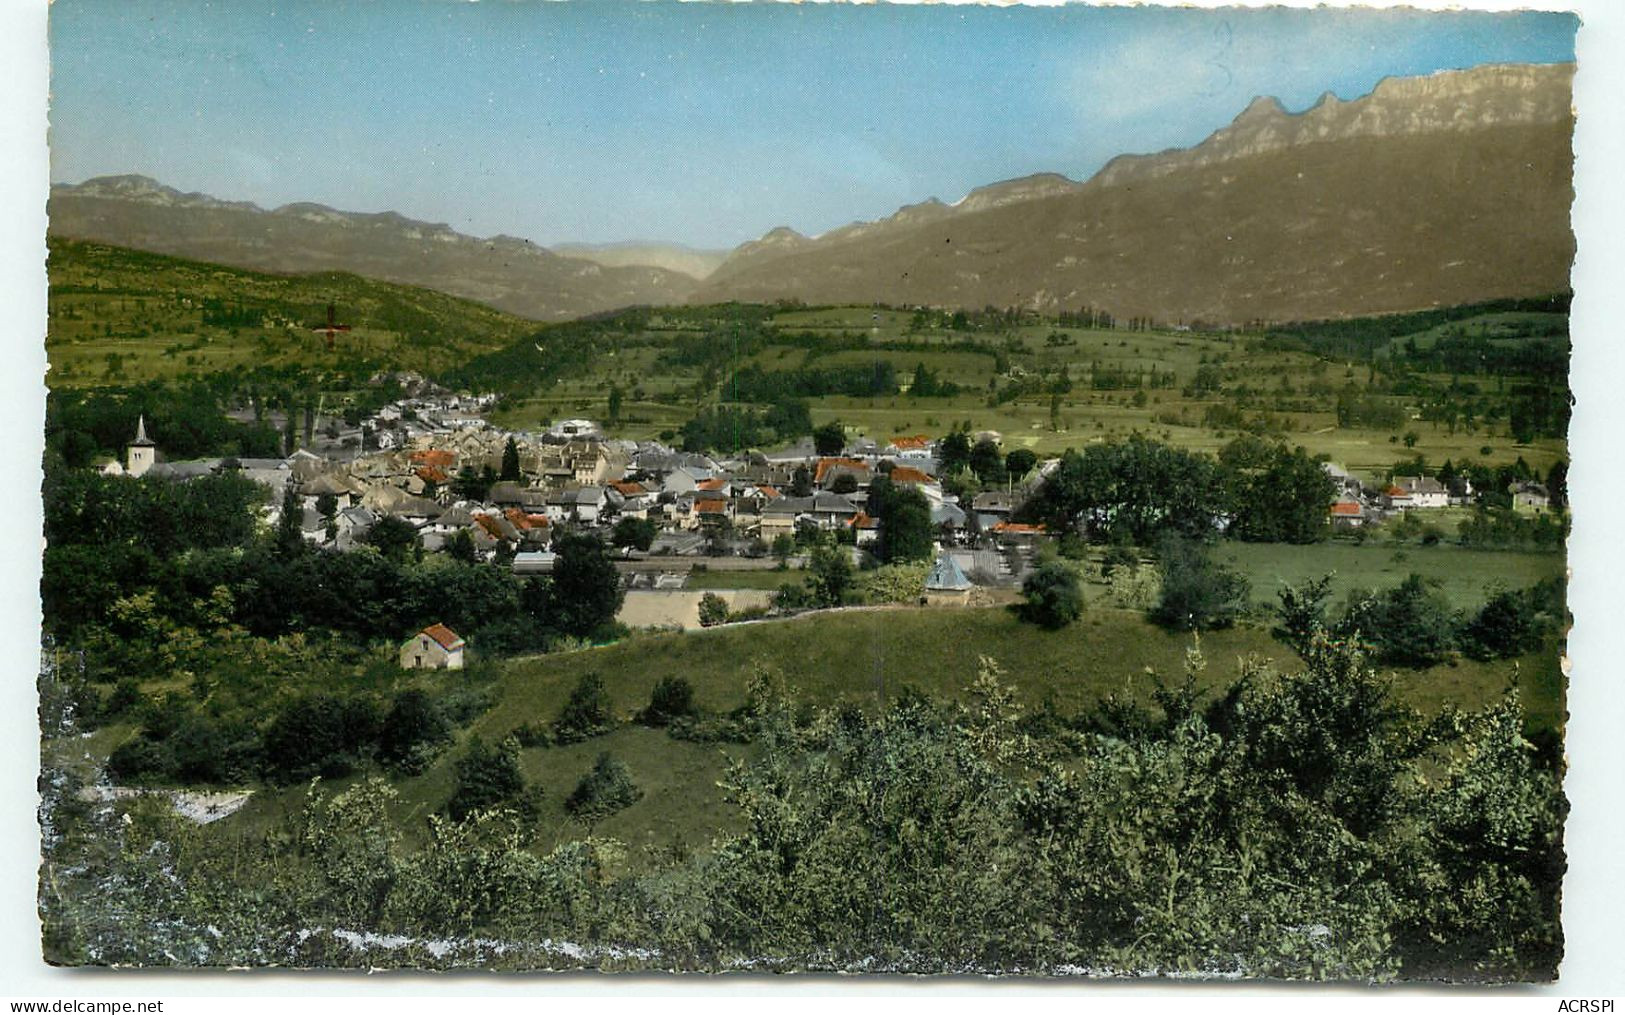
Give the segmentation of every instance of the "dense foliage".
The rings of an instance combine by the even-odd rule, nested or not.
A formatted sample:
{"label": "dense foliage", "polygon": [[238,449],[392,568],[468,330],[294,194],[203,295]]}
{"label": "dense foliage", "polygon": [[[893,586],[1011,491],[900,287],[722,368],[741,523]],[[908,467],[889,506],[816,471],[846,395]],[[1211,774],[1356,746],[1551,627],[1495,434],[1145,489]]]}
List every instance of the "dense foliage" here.
{"label": "dense foliage", "polygon": [[[394,791],[373,780],[336,793],[317,788],[285,837],[219,835],[137,805],[128,824],[81,804],[67,772],[48,775],[44,921],[52,961],[550,967],[1224,974],[1366,980],[1412,977],[1551,979],[1562,947],[1557,912],[1564,803],[1556,780],[1523,739],[1515,696],[1476,715],[1420,716],[1399,705],[1353,647],[1314,632],[1294,673],[1249,664],[1229,687],[1204,695],[1194,680],[1206,664],[1193,653],[1184,685],[1164,686],[1154,708],[1112,701],[1073,716],[1024,712],[990,660],[957,704],[906,694],[881,714],[807,707],[767,673],[754,678],[741,726],[753,743],[723,779],[738,824],[709,850],[655,855],[633,869],[619,843],[593,836],[536,851],[507,749],[473,745],[458,767],[457,798],[480,802],[461,823],[431,817],[425,841],[409,845],[388,818]],[[578,792],[578,811],[627,804],[634,773],[602,758]],[[396,935],[408,945],[340,944],[338,935]],[[98,865],[85,866],[84,851],[106,842]]]}
{"label": "dense foliage", "polygon": [[1082,614],[1084,602],[1081,584],[1076,570],[1072,565],[1059,561],[1051,561],[1042,564],[1029,573],[1022,583],[1025,616],[1033,622],[1050,629],[1059,629],[1074,621]]}
{"label": "dense foliage", "polygon": [[1318,462],[1299,449],[1244,436],[1225,447],[1218,458],[1172,447],[1137,435],[1125,441],[1090,445],[1081,451],[1069,450],[1023,510],[1055,531],[1081,534],[1099,542],[1120,541],[1149,546],[1166,533],[1199,539],[1225,525],[1234,537],[1249,541],[1315,542],[1326,534],[1327,509],[1334,498],[1334,486]]}

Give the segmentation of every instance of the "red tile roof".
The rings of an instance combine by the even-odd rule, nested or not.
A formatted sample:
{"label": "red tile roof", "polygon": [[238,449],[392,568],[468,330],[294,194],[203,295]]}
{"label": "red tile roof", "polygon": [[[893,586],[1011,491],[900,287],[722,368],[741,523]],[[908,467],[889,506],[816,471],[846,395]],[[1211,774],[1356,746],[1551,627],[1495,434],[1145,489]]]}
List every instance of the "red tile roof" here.
{"label": "red tile roof", "polygon": [[416,464],[434,466],[442,468],[450,468],[456,461],[456,454],[448,450],[438,449],[429,449],[411,452],[411,461]]}
{"label": "red tile roof", "polygon": [[878,519],[869,516],[864,512],[860,511],[850,519],[848,523],[852,528],[859,529],[878,529],[879,525]]}
{"label": "red tile roof", "polygon": [[1331,506],[1331,514],[1343,516],[1360,516],[1363,512],[1362,506],[1357,503],[1350,501],[1338,501]]}
{"label": "red tile roof", "polygon": [[700,482],[697,486],[697,490],[709,492],[721,491],[725,489],[727,485],[727,480],[722,478],[714,478]]}
{"label": "red tile roof", "polygon": [[892,469],[889,475],[892,482],[897,483],[929,484],[934,481],[931,476],[921,470],[905,466],[897,466]]}
{"label": "red tile roof", "polygon": [[529,514],[518,508],[509,508],[504,511],[504,517],[516,528],[522,531],[547,527],[550,523],[545,515]]}
{"label": "red tile roof", "polygon": [[926,448],[930,442],[930,438],[925,435],[915,435],[911,436],[900,436],[892,438],[890,445],[900,450],[920,450]]}
{"label": "red tile roof", "polygon": [[474,521],[486,532],[495,539],[504,539],[502,531],[496,519],[490,515],[474,515]]}
{"label": "red tile roof", "polygon": [[449,477],[442,469],[432,466],[422,466],[415,470],[416,476],[426,482],[431,482],[437,484],[444,484]]}
{"label": "red tile roof", "polygon": [[1038,534],[1046,531],[1045,526],[1041,524],[1035,525],[1005,521],[999,521],[993,525],[991,531],[998,533],[1019,534]]}
{"label": "red tile roof", "polygon": [[760,493],[769,499],[774,499],[784,496],[776,487],[764,485],[757,487]]}
{"label": "red tile roof", "polygon": [[695,510],[700,513],[725,513],[726,509],[726,500],[722,499],[704,499],[695,501]]}
{"label": "red tile roof", "polygon": [[459,648],[464,644],[463,640],[444,624],[436,623],[424,629],[421,634],[430,638],[449,651]]}
{"label": "red tile roof", "polygon": [[641,483],[630,481],[617,481],[608,484],[614,489],[626,497],[640,496],[648,492]]}

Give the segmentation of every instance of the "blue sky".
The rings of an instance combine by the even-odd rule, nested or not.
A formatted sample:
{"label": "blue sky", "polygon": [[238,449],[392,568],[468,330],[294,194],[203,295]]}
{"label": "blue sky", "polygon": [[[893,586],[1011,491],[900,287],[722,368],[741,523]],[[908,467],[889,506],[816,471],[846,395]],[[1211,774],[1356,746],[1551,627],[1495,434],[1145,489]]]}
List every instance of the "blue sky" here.
{"label": "blue sky", "polygon": [[1269,9],[1031,8],[577,2],[307,2],[252,5],[158,0],[59,0],[52,7],[52,180],[73,183],[97,175],[139,171],[174,186],[267,206],[306,199],[358,211],[394,210],[482,236],[504,232],[543,242],[656,239],[727,248],[783,223],[812,234],[933,196],[952,202],[976,186],[1044,170],[1084,179],[1115,154],[1195,144],[1263,93],[1301,111],[1327,89],[1349,100],[1384,78],[1501,61],[1573,60],[1576,18],[1563,14]]}

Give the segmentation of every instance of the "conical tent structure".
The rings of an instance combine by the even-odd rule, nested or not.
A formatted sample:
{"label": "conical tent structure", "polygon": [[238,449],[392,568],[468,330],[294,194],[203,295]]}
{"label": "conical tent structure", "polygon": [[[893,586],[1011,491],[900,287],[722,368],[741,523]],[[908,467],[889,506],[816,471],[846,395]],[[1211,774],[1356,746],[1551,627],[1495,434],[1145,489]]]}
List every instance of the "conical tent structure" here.
{"label": "conical tent structure", "polygon": [[925,589],[929,592],[967,592],[973,585],[950,553],[943,552],[936,560],[926,580]]}

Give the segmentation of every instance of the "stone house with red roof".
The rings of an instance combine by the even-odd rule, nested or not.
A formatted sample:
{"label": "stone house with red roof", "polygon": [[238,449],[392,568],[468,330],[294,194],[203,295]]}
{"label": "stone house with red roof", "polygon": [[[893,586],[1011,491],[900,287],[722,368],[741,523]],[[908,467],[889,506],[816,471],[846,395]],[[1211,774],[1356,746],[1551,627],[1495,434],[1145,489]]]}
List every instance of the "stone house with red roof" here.
{"label": "stone house with red roof", "polygon": [[459,669],[464,667],[465,641],[443,624],[436,623],[415,634],[400,646],[399,663],[402,668]]}

